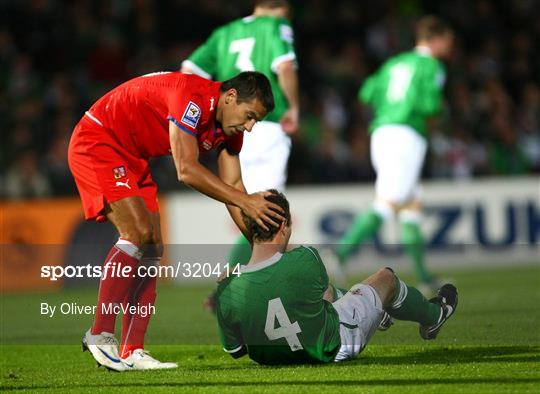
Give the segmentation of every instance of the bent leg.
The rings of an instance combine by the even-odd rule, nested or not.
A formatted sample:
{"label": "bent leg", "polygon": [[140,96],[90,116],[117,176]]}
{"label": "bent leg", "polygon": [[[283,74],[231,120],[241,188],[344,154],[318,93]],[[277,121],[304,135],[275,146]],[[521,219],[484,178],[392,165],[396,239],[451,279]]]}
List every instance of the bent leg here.
{"label": "bent leg", "polygon": [[429,283],[432,279],[425,265],[425,244],[423,235],[420,227],[421,221],[421,206],[419,201],[415,200],[407,205],[399,212],[399,216],[401,231],[402,242],[409,258],[412,263],[415,274],[419,281],[423,283]]}
{"label": "bent leg", "polygon": [[340,327],[341,347],[336,356],[335,361],[342,361],[356,357],[365,347],[377,329],[383,316],[383,302],[387,302],[392,296],[394,291],[392,278],[393,274],[389,271],[385,270],[381,270],[367,279],[363,282],[354,286],[342,297],[332,304],[338,313],[340,320]]}
{"label": "bent leg", "polygon": [[378,289],[384,290],[390,285],[386,282],[393,281],[393,291],[386,293],[385,301],[383,301],[385,311],[393,317],[399,320],[405,320],[417,322],[423,325],[431,325],[435,323],[439,320],[442,311],[440,305],[428,301],[419,290],[414,287],[407,285],[396,276],[391,268],[385,268],[386,273],[384,277],[384,283],[376,284],[371,284]]}
{"label": "bent leg", "polygon": [[383,222],[393,215],[393,208],[387,203],[383,201],[376,201],[371,209],[361,214],[357,217],[352,225],[341,239],[336,250],[336,254],[341,265],[345,264],[349,256],[358,246],[368,239],[373,237],[379,230]]}
{"label": "bent leg", "polygon": [[136,279],[135,275],[142,256],[141,246],[151,240],[153,228],[149,213],[141,197],[134,196],[122,199],[107,205],[106,210],[107,218],[114,224],[120,235],[118,242],[112,247],[103,265],[102,276],[100,283],[96,313],[91,333],[95,335],[103,332],[114,333],[116,315],[111,307],[123,303],[130,292]]}
{"label": "bent leg", "polygon": [[[157,277],[152,277],[143,274],[147,272],[141,272],[142,275],[136,277],[134,282],[132,291],[127,296],[126,301],[129,305],[142,307],[137,313],[133,314],[128,313],[124,314],[122,322],[122,332],[120,352],[122,358],[128,358],[133,350],[144,348],[144,339],[152,315],[157,295],[156,289],[157,285]],[[151,212],[150,215],[152,223],[153,231],[151,242],[142,246],[143,254],[140,265],[148,267],[153,266],[159,267],[161,258],[163,254],[163,246],[159,212]]]}

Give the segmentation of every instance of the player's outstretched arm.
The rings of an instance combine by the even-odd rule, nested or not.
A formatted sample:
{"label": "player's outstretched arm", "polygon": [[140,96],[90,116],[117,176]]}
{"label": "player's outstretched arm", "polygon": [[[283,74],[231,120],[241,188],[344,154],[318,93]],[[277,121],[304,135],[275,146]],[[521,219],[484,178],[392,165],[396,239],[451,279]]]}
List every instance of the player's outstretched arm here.
{"label": "player's outstretched arm", "polygon": [[205,167],[199,161],[199,152],[196,137],[181,130],[174,123],[170,122],[169,128],[171,151],[177,172],[177,176],[179,180],[188,186],[214,199],[230,205],[234,205],[242,210],[250,217],[263,227],[268,228],[266,224],[277,226],[279,225],[272,219],[283,220],[285,219],[278,213],[282,211],[279,206],[264,199],[264,194],[260,193],[249,195],[225,183]]}
{"label": "player's outstretched arm", "polygon": [[279,64],[277,74],[278,78],[278,82],[289,104],[289,109],[282,117],[280,121],[282,127],[285,132],[290,135],[295,133],[298,129],[299,123],[299,106],[298,77],[295,63],[291,60],[285,61]]}

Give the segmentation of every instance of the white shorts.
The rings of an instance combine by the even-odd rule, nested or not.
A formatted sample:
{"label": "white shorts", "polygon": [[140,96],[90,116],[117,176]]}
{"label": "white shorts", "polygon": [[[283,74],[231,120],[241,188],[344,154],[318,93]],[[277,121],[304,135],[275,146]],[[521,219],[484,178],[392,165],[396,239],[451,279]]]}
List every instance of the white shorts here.
{"label": "white shorts", "polygon": [[242,179],[248,193],[252,193],[269,189],[276,189],[283,192],[285,186],[287,175],[287,164],[291,148],[291,139],[282,129],[279,123],[264,121],[256,123],[251,133],[245,132],[243,146],[239,156],[241,165]]}
{"label": "white shorts", "polygon": [[336,362],[343,361],[354,358],[363,350],[378,327],[383,315],[382,302],[377,292],[371,286],[363,284],[355,284],[344,296],[333,303],[334,308],[337,310],[340,320],[340,328],[341,346],[335,358]]}
{"label": "white shorts", "polygon": [[427,148],[427,140],[408,125],[385,125],[374,130],[371,139],[371,161],[377,175],[375,188],[377,197],[398,204],[404,204],[418,197],[419,191],[418,184]]}

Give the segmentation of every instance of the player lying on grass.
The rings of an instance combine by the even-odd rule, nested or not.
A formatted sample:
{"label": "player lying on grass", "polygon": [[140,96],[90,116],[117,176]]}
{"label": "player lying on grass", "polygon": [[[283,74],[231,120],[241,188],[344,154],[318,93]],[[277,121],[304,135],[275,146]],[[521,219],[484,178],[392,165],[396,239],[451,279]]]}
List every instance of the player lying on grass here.
{"label": "player lying on grass", "polygon": [[235,358],[248,354],[251,359],[261,364],[291,364],[342,361],[356,357],[365,347],[386,313],[395,319],[419,322],[420,337],[434,340],[443,325],[455,311],[458,299],[456,287],[447,283],[439,289],[436,296],[428,301],[416,288],[408,286],[399,279],[392,269],[384,268],[353,287],[341,298],[337,299],[338,292],[330,285],[325,267],[316,249],[302,246],[286,252],[291,232],[291,217],[288,202],[284,195],[272,189],[270,194],[266,198],[283,209],[285,220],[281,222],[279,228],[264,229],[248,217],[244,216],[245,225],[253,241],[253,252],[249,263],[241,268],[241,274],[224,279],[218,284],[216,312],[222,344],[225,351]]}

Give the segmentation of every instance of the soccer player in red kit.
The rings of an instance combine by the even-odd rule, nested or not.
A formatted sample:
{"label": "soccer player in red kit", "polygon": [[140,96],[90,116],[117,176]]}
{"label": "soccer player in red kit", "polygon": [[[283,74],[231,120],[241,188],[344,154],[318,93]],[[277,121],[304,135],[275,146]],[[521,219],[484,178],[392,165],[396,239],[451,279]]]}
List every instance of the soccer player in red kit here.
{"label": "soccer player in red kit", "polygon": [[[156,185],[152,179],[148,163],[148,158],[172,154],[179,180],[209,197],[225,203],[233,219],[241,230],[245,231],[241,211],[264,227],[276,225],[275,219],[282,219],[279,207],[263,198],[267,193],[247,194],[243,185],[238,155],[241,149],[244,131],[250,132],[256,122],[263,119],[275,106],[269,82],[264,75],[256,72],[244,72],[229,80],[221,83],[178,72],[159,72],[135,78],[117,87],[98,100],[85,114],[74,130],[69,147],[68,161],[80,194],[86,219],[100,221],[109,220],[117,229],[120,237],[109,253],[103,265],[104,270],[112,266],[130,267],[132,273],[136,273],[139,265],[158,265],[163,252]],[[144,349],[144,338],[151,314],[124,313],[123,317],[120,351],[114,333],[116,314],[111,312],[111,305],[153,305],[156,297],[156,278],[142,277],[131,274],[124,277],[102,276],[94,324],[83,337],[83,348],[89,350],[99,364],[115,370],[176,368],[178,364],[161,362],[150,356]],[[218,150],[218,177],[199,163],[199,151]]]}

